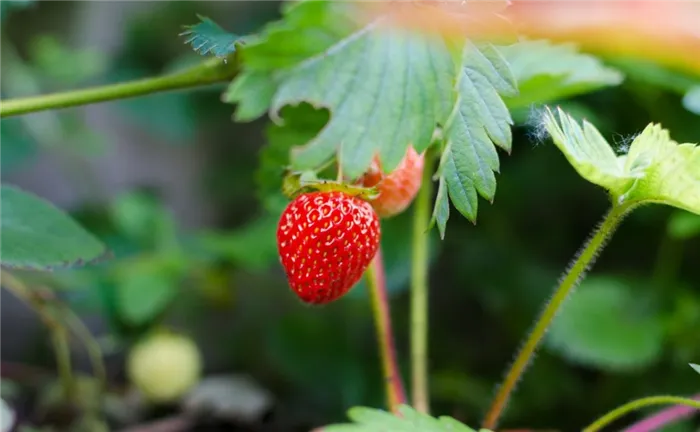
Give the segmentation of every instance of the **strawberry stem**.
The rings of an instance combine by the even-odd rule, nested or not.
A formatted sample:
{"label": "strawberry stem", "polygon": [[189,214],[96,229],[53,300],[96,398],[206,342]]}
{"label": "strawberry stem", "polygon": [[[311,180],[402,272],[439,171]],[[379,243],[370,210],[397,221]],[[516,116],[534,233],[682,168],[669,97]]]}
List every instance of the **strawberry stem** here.
{"label": "strawberry stem", "polygon": [[575,260],[548,302],[516,357],[496,395],[482,425],[484,429],[495,430],[497,423],[507,404],[511,395],[520,379],[523,375],[552,322],[570,294],[581,281],[626,215],[634,208],[634,204],[623,203],[614,205]]}
{"label": "strawberry stem", "polygon": [[412,257],[411,292],[411,331],[412,399],[414,409],[420,412],[429,413],[427,348],[428,342],[428,231],[431,209],[432,187],[431,154],[429,149],[425,157],[425,165],[420,189],[415,204],[413,224]]}
{"label": "strawberry stem", "polygon": [[[686,405],[676,405],[649,416],[627,428],[623,432],[652,432],[660,430],[664,427],[666,427],[685,418],[692,416],[699,408],[694,409]],[[700,393],[690,398],[700,402]]]}
{"label": "strawberry stem", "polygon": [[366,276],[370,292],[378,342],[386,391],[388,408],[394,413],[398,413],[399,406],[406,403],[406,398],[401,377],[399,372],[391,321],[383,261],[380,247],[372,263],[366,271]]}
{"label": "strawberry stem", "polygon": [[647,397],[635,400],[621,406],[611,411],[584,429],[583,432],[596,432],[623,416],[635,410],[655,405],[672,405],[689,407],[690,409],[700,410],[700,401],[695,399],[680,397],[662,395],[664,396],[655,396]]}

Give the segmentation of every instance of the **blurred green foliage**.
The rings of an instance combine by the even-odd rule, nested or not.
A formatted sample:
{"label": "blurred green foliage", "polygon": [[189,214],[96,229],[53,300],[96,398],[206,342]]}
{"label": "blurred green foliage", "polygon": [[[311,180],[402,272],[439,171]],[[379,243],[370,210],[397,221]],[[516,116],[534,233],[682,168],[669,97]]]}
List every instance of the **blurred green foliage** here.
{"label": "blurred green foliage", "polygon": [[[210,156],[196,188],[215,208],[216,225],[193,229],[183,227],[164,194],[147,184],[73,208],[71,213],[115,252],[114,260],[94,267],[41,277],[81,313],[106,322],[106,352],[123,352],[133,340],[159,324],[172,324],[189,332],[203,348],[209,371],[245,371],[274,392],[278,400],[275,422],[301,429],[342,420],[349,405],[383,405],[383,388],[364,283],[359,284],[345,300],[321,309],[300,305],[290,293],[277,262],[274,234],[284,199],[273,192],[287,164],[288,149],[315,136],[329,116],[306,105],[282,108],[283,123],[232,124],[232,107],[221,102],[224,87],[158,95],[116,103],[118,116],[147,134],[170,142],[200,147]],[[482,414],[504,369],[569,260],[607,209],[605,193],[578,177],[553,145],[542,142],[535,108],[526,101],[514,113],[513,154],[502,157],[495,203],[481,206],[477,225],[456,216],[443,242],[432,232],[430,363],[434,412],[449,413],[471,425]],[[642,208],[625,222],[587,280],[571,300],[514,397],[503,424],[572,431],[613,407],[643,394],[697,392],[698,383],[688,365],[700,360],[700,218],[689,213],[662,208]],[[112,53],[70,46],[61,36],[73,21],[51,34],[38,30],[52,7],[42,3],[12,11],[18,19],[7,20],[9,2],[3,1],[2,98],[157,74],[193,60],[193,54],[176,35],[201,12],[237,34],[247,34],[278,15],[277,4],[266,1],[238,13],[238,1],[218,10],[214,2],[153,2],[146,12],[125,20],[123,47]],[[652,64],[620,62],[603,65],[591,58],[570,77],[553,69],[542,85],[568,81],[570,90],[536,95],[562,106],[575,117],[590,119],[610,141],[622,148],[651,121],[662,123],[677,141],[700,142],[700,117],[696,106],[698,78],[681,75]],[[84,110],[69,110],[1,120],[3,181],[14,173],[29,170],[39,154],[58,154],[72,161],[89,161],[118,147],[117,140],[85,125]],[[409,212],[383,223],[383,245],[401,367],[408,365]],[[252,71],[239,80],[256,80],[263,94],[231,88],[225,98],[230,102],[249,101],[236,107],[238,120],[251,120],[265,113],[271,101],[270,81]],[[59,6],[76,10],[86,6],[79,2]],[[87,180],[76,174],[71,181],[78,187]],[[284,47],[284,27],[274,33]],[[693,430],[688,420],[677,430]],[[50,357],[33,360],[51,365]],[[591,72],[593,84],[582,73]],[[18,353],[30,360],[33,353]]]}

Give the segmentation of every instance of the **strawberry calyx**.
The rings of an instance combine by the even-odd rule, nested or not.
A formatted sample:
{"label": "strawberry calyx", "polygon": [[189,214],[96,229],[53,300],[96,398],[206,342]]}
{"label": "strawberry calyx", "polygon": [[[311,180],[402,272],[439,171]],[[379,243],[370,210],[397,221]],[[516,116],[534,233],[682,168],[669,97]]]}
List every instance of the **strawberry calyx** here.
{"label": "strawberry calyx", "polygon": [[292,172],[287,173],[283,181],[282,191],[288,198],[293,199],[302,194],[316,191],[323,192],[342,192],[348,195],[359,198],[366,201],[371,201],[377,198],[379,194],[377,187],[365,187],[361,185],[344,183],[340,181],[324,179],[319,179],[313,171]]}

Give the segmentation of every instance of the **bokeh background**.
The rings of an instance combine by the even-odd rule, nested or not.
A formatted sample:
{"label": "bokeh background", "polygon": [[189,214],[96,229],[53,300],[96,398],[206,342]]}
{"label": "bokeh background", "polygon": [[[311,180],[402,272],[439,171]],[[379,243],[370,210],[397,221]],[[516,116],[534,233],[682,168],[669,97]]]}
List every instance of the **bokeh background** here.
{"label": "bokeh background", "polygon": [[[78,313],[97,338],[106,358],[113,406],[108,422],[113,429],[180,415],[186,409],[177,405],[136,408],[124,371],[125,356],[133,342],[161,325],[193,337],[205,357],[205,376],[248,376],[269,403],[264,410],[253,410],[234,421],[214,417],[189,423],[200,430],[302,431],[345,418],[345,409],[355,405],[383,406],[383,391],[369,303],[363,283],[343,300],[322,308],[303,307],[290,292],[277,260],[275,241],[276,215],[265,213],[256,194],[256,173],[268,119],[237,125],[231,118],[234,107],[221,102],[222,85],[1,120],[2,180],[44,197],[68,211],[112,248],[116,258],[103,264],[42,277],[35,283],[53,290]],[[537,135],[531,110],[517,112],[512,156],[503,155],[495,203],[482,202],[476,227],[453,212],[444,242],[432,231],[430,285],[430,381],[434,411],[477,425],[514,353],[565,268],[609,207],[605,192],[579,178],[556,148]],[[539,355],[515,394],[503,426],[576,430],[608,410],[631,399],[653,394],[692,394],[700,392],[700,379],[687,365],[700,360],[700,222],[686,214],[663,207],[647,207],[628,217],[581,288],[594,292],[571,313]],[[183,25],[197,22],[196,13],[208,16],[236,34],[250,33],[279,16],[279,2],[42,2],[10,5],[2,1],[2,98],[6,99],[162,74],[201,60],[178,36]],[[629,75],[621,85],[558,103],[568,111],[593,123],[620,149],[651,121],[663,123],[678,142],[700,141],[700,116],[683,107],[676,76],[652,65]],[[11,402],[20,417],[36,424],[57,422],[40,409],[56,369],[47,331],[32,310],[3,290],[1,320],[3,398]],[[408,371],[408,326],[411,211],[383,224],[383,240],[400,365]],[[90,373],[88,356],[77,343],[73,350],[78,371]],[[697,417],[663,430],[677,432],[699,430]],[[242,389],[231,397],[245,398],[248,390]]]}

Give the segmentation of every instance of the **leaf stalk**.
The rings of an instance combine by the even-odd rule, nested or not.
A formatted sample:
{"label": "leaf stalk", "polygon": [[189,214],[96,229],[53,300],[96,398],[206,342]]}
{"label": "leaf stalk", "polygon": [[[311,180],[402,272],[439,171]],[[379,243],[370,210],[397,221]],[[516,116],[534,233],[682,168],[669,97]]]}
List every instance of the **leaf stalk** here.
{"label": "leaf stalk", "polygon": [[624,218],[635,206],[635,203],[615,203],[573,263],[545,307],[511,366],[492,403],[482,424],[483,429],[495,430],[499,419],[504,410],[511,395],[533,358],[536,351],[545,335],[547,330],[570,294],[583,278]]}

